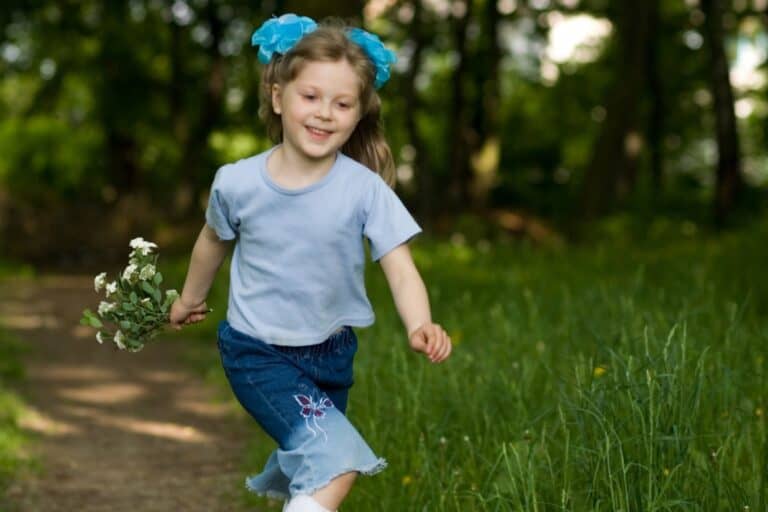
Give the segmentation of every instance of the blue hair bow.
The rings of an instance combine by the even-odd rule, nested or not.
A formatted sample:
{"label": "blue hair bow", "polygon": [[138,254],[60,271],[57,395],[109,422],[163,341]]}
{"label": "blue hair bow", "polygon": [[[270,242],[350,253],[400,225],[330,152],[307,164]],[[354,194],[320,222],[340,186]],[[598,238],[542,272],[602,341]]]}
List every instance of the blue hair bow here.
{"label": "blue hair bow", "polygon": [[286,14],[276,18],[272,18],[264,22],[261,27],[254,32],[251,39],[252,46],[259,46],[258,58],[261,63],[268,64],[271,60],[274,53],[283,54],[290,50],[304,35],[313,32],[317,27],[317,23],[310,18],[298,16],[294,14]]}
{"label": "blue hair bow", "polygon": [[[310,18],[289,13],[266,21],[253,33],[251,40],[252,46],[259,46],[258,59],[264,64],[268,64],[275,53],[284,54],[290,50],[303,36],[314,31],[317,27],[317,23]],[[396,61],[396,53],[385,47],[376,35],[358,28],[351,28],[346,32],[349,39],[360,46],[375,66],[376,71],[374,86],[377,90],[386,83],[390,77],[390,65]]]}
{"label": "blue hair bow", "polygon": [[358,28],[351,28],[348,32],[349,39],[361,46],[369,58],[375,64],[376,72],[374,86],[377,89],[384,85],[390,77],[390,72],[389,65],[396,61],[396,53],[385,47],[378,37],[374,34]]}

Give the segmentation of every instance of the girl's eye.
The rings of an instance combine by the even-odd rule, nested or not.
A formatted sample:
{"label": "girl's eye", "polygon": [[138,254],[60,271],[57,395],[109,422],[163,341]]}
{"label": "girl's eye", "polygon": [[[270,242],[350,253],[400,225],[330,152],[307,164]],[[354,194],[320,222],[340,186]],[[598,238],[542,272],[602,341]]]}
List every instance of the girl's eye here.
{"label": "girl's eye", "polygon": [[314,95],[310,94],[306,94],[305,93],[304,98],[308,100],[312,100],[316,97]]}
{"label": "girl's eye", "polygon": [[345,103],[340,103],[339,106],[340,108],[345,109],[350,108],[350,105]]}

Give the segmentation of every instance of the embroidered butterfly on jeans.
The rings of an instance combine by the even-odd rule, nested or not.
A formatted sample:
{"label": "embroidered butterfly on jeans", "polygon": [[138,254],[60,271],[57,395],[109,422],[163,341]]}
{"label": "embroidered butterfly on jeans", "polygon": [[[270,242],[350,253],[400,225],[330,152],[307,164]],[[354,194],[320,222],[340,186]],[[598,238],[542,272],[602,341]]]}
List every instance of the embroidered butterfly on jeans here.
{"label": "embroidered butterfly on jeans", "polygon": [[333,403],[328,397],[323,397],[316,403],[313,398],[303,394],[293,395],[302,408],[300,414],[305,420],[306,426],[313,434],[313,436],[317,436],[317,432],[310,426],[309,421],[310,417],[312,418],[314,426],[316,429],[323,433],[326,441],[328,440],[327,433],[322,429],[318,423],[318,419],[325,418],[325,409],[334,407]]}

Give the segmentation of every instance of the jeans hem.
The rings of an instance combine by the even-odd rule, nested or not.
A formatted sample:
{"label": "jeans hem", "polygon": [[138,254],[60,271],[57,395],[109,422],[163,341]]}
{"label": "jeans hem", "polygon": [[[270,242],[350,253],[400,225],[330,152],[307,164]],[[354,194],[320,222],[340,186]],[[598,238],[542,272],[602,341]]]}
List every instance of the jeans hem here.
{"label": "jeans hem", "polygon": [[258,495],[259,496],[279,500],[288,500],[292,497],[289,494],[279,491],[271,489],[259,489],[252,487],[249,482],[247,477],[245,481],[245,486],[247,490]]}
{"label": "jeans hem", "polygon": [[362,468],[356,467],[347,468],[339,471],[312,487],[300,490],[292,495],[297,495],[302,494],[310,496],[330,484],[331,481],[344,474],[351,472],[357,472],[363,475],[370,476],[374,475],[384,470],[388,464],[386,460],[380,457],[376,462]]}
{"label": "jeans hem", "polygon": [[263,489],[254,487],[249,484],[249,479],[246,477],[245,485],[246,489],[251,492],[260,496],[275,499],[289,500],[296,495],[312,495],[319,490],[325,487],[334,479],[346,473],[355,471],[367,476],[372,476],[384,470],[388,464],[385,459],[379,458],[375,463],[361,468],[357,467],[352,467],[341,470],[324,480],[310,488],[302,489],[295,493],[287,494],[283,492],[272,489]]}

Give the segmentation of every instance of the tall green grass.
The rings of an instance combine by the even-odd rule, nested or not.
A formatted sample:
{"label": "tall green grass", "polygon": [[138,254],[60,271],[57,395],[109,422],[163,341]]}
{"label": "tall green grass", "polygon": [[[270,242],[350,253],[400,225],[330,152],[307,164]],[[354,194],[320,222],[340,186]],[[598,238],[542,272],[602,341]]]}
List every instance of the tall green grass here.
{"label": "tall green grass", "polygon": [[[348,510],[417,511],[570,511],[767,510],[768,452],[766,429],[766,357],[768,350],[768,274],[766,270],[766,226],[718,238],[699,235],[638,244],[612,243],[559,250],[536,249],[523,244],[454,244],[423,241],[413,244],[415,258],[430,292],[434,319],[444,325],[456,342],[453,357],[438,366],[411,352],[380,268],[368,269],[368,290],[378,315],[374,327],[358,330],[360,348],[348,414],[376,452],[389,460],[389,468],[373,478],[360,478],[343,508]],[[246,471],[258,472],[274,443],[254,429]],[[223,302],[214,305],[223,315],[226,281],[222,272],[214,295]],[[211,324],[201,330],[212,337]]]}

